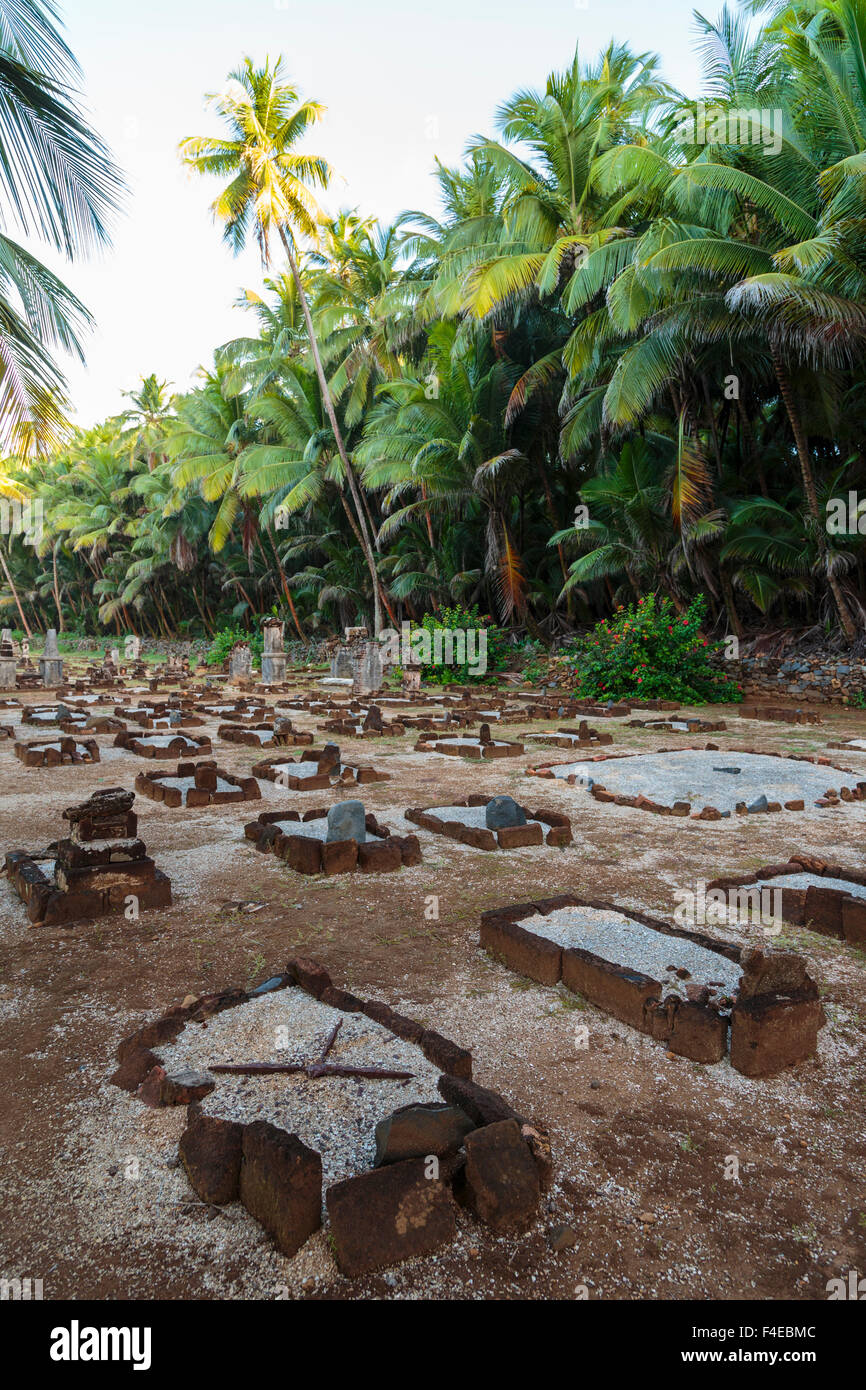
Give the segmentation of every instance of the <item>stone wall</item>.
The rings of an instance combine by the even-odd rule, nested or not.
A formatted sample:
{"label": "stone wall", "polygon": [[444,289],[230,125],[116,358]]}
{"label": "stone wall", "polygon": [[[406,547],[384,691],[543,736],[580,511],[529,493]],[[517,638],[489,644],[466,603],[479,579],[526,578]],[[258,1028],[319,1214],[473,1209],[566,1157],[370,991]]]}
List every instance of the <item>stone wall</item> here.
{"label": "stone wall", "polygon": [[761,694],[825,703],[842,704],[853,703],[858,695],[866,697],[866,661],[841,654],[831,655],[825,653],[808,656],[791,655],[782,657],[756,656],[743,657],[737,663],[725,662],[724,669],[741,681],[746,697]]}

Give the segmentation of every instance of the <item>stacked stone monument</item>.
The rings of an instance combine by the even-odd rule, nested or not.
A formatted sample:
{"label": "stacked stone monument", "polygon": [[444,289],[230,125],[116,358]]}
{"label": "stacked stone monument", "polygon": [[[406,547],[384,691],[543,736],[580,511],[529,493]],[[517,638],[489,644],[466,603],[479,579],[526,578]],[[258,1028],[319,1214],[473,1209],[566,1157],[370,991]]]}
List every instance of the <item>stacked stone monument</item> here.
{"label": "stacked stone monument", "polygon": [[263,685],[269,686],[285,683],[287,659],[284,652],[284,624],[273,616],[264,621],[262,627],[264,643],[261,664],[261,680]]}
{"label": "stacked stone monument", "polygon": [[57,842],[53,882],[33,856],[15,850],[5,856],[9,880],[28,906],[28,916],[34,925],[49,925],[125,912],[134,920],[141,910],[172,905],[170,879],[156,867],[137,831],[137,817],[132,808],[135,793],[115,787],[94,793],[87,801],[66,809],[62,817],[71,824],[71,836]]}
{"label": "stacked stone monument", "polygon": [[46,688],[61,685],[63,681],[63,662],[60,656],[57,640],[56,629],[49,629],[46,635],[45,646],[39,662],[39,667],[42,683]]}
{"label": "stacked stone monument", "polygon": [[16,661],[10,629],[4,629],[0,638],[0,689],[7,690],[16,688]]}

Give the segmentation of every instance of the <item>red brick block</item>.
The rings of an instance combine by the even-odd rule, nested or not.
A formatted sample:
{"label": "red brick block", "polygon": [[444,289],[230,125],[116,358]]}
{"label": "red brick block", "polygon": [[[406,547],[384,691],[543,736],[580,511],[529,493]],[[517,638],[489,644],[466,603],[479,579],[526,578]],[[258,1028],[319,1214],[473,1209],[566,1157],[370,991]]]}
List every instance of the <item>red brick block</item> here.
{"label": "red brick block", "polygon": [[644,1001],[658,996],[660,983],[641,973],[617,966],[587,952],[576,949],[564,949],[562,955],[562,981],[568,988],[622,1021],[641,1031],[646,1031],[647,1026],[644,1016]]}
{"label": "red brick block", "polygon": [[511,849],[534,845],[539,845],[543,843],[543,828],[539,822],[534,822],[521,826],[512,826],[500,828],[497,833],[499,846],[504,849]]}

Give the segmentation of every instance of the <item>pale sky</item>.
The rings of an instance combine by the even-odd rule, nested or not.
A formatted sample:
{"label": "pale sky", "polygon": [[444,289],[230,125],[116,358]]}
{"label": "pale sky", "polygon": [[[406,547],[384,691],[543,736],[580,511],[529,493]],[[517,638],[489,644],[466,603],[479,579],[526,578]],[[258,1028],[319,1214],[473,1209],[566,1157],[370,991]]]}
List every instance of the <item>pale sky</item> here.
{"label": "pale sky", "polygon": [[[639,51],[660,51],[666,78],[682,90],[696,91],[699,69],[693,45],[692,4],[679,0],[654,5],[641,0],[536,0],[272,0],[65,0],[67,38],[84,70],[86,100],[94,123],[112,148],[131,185],[126,210],[115,229],[113,246],[100,261],[66,268],[42,252],[94,313],[98,326],[88,343],[88,365],[67,371],[77,418],[86,425],[123,408],[121,393],[151,371],[184,390],[218,344],[252,330],[252,318],[232,306],[241,288],[261,288],[261,273],[254,248],[236,259],[224,246],[208,210],[219,185],[184,172],[177,157],[177,142],[186,135],[217,132],[218,124],[204,109],[204,93],[220,89],[228,72],[248,53],[257,63],[282,53],[292,79],[329,109],[308,146],[328,159],[338,174],[326,201],[332,211],[349,206],[387,220],[406,207],[436,211],[433,158],[456,164],[471,134],[492,134],[496,106],[518,88],[542,86],[547,73],[569,63],[577,39],[586,58],[594,57],[612,35]],[[721,7],[715,4],[701,7],[713,18]]]}

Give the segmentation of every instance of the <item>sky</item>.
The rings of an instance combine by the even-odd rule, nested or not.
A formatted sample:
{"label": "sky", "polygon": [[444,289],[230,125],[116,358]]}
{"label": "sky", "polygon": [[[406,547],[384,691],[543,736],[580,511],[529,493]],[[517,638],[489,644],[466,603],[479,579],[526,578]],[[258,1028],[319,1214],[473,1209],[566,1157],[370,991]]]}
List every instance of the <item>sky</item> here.
{"label": "sky", "polygon": [[[65,363],[75,418],[86,426],[125,407],[122,394],[151,372],[184,391],[221,343],[252,330],[252,317],[234,305],[242,289],[261,289],[262,271],[254,247],[234,258],[208,212],[219,185],[182,169],[176,145],[186,135],[217,133],[218,123],[205,109],[204,94],[218,90],[246,54],[259,64],[282,53],[291,79],[328,109],[306,148],[327,158],[337,174],[323,202],[332,213],[345,206],[388,220],[407,207],[437,212],[433,162],[458,163],[472,134],[493,135],[495,107],[516,89],[542,86],[548,72],[568,65],[576,42],[585,58],[595,57],[611,36],[662,55],[664,76],[681,90],[696,91],[698,76],[691,2],[682,0],[450,0],[209,0],[60,0],[69,44],[84,70],[84,98],[90,116],[124,171],[130,189],[109,250],[99,260],[67,266],[40,252],[88,306],[98,325],[86,343],[87,364]],[[720,3],[702,9],[715,18]]]}

